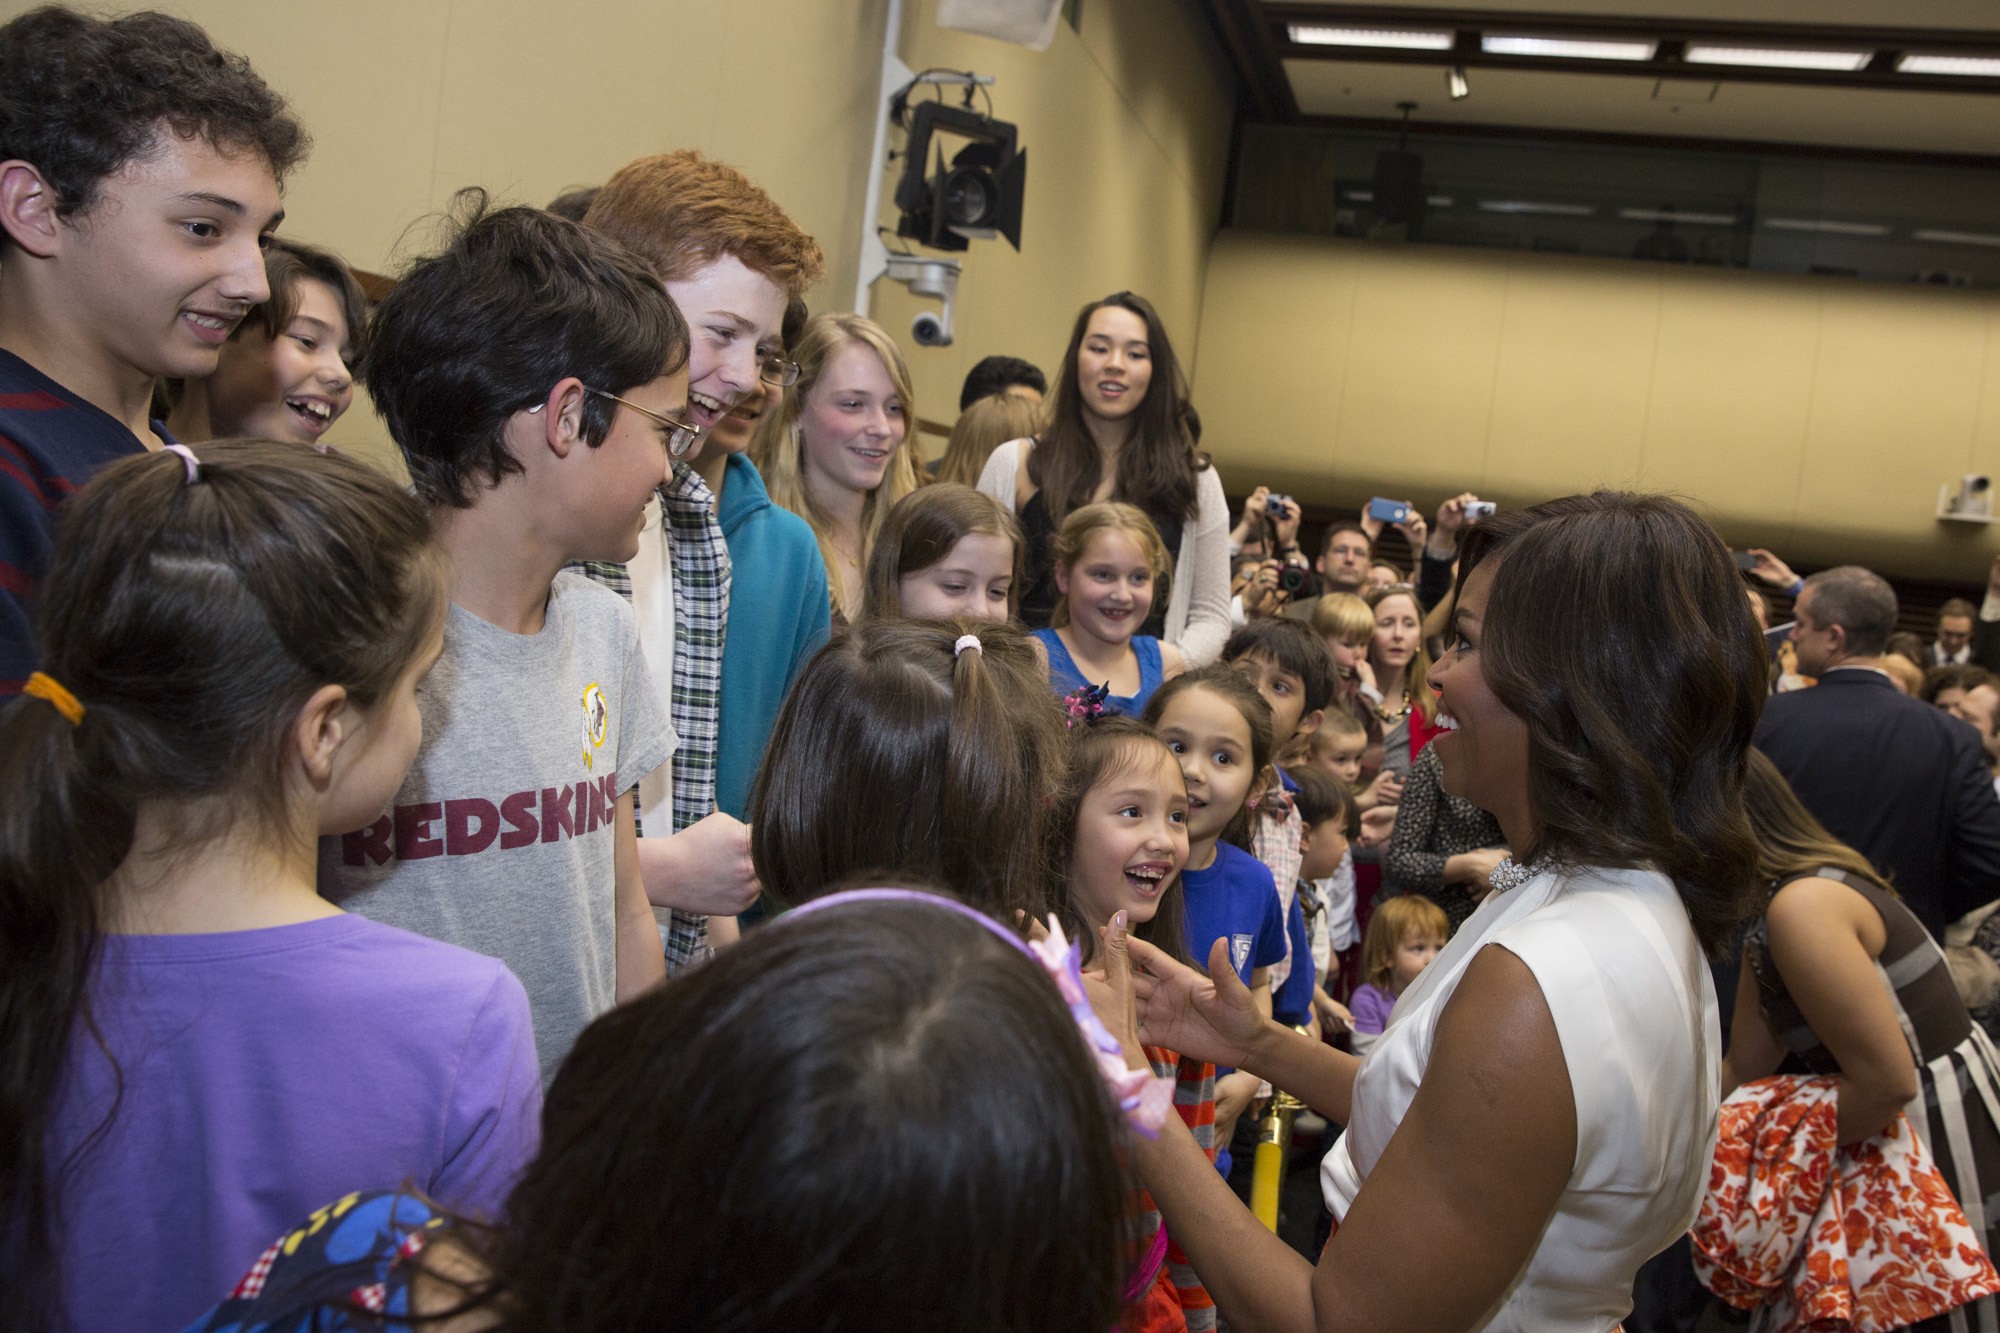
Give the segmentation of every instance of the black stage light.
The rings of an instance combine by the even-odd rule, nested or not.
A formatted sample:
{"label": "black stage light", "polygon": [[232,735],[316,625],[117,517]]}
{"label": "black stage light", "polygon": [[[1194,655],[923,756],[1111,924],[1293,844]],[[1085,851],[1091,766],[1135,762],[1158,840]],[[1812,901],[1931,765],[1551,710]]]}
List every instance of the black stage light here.
{"label": "black stage light", "polygon": [[[941,102],[925,101],[907,109],[905,166],[893,197],[901,214],[896,233],[934,249],[962,252],[971,240],[1003,237],[1019,251],[1025,187],[1025,150],[1018,148],[1015,125]],[[941,145],[927,174],[934,135],[940,132],[971,140],[946,163]]]}

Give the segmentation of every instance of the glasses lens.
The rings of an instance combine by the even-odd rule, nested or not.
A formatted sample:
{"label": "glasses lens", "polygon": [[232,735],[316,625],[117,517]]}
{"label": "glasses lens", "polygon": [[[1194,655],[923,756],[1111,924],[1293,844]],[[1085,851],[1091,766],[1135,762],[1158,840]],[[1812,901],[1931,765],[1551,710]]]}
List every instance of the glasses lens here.
{"label": "glasses lens", "polygon": [[783,358],[773,357],[762,362],[760,375],[764,382],[780,387],[793,387],[800,377],[800,368],[797,363]]}
{"label": "glasses lens", "polygon": [[671,456],[677,459],[683,457],[693,446],[699,437],[699,428],[686,425],[676,425],[669,435],[668,448]]}

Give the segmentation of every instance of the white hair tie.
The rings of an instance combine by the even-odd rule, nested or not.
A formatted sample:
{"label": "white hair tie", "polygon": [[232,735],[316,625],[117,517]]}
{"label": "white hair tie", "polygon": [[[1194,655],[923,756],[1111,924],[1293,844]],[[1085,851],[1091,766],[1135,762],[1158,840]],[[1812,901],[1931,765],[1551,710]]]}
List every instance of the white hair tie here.
{"label": "white hair tie", "polygon": [[977,636],[972,634],[967,634],[958,638],[954,645],[954,655],[955,659],[968,649],[983,651],[982,643]]}

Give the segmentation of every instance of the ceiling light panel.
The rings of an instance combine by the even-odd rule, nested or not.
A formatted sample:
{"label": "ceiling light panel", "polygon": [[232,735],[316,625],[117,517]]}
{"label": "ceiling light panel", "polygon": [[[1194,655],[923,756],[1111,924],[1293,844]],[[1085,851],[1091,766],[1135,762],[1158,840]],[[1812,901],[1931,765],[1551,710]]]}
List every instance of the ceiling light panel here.
{"label": "ceiling light panel", "polygon": [[1454,32],[1447,30],[1380,29],[1295,24],[1289,26],[1290,40],[1296,44],[1359,47],[1387,49],[1444,51],[1452,48],[1455,39]]}
{"label": "ceiling light panel", "polygon": [[2000,78],[2000,57],[1909,53],[1900,58],[1897,68],[1900,73],[1965,77]]}
{"label": "ceiling light panel", "polygon": [[1760,48],[1698,43],[1689,43],[1683,58],[1688,64],[1698,64],[1843,72],[1855,72],[1865,67],[1873,57],[1873,51],[1855,50]]}
{"label": "ceiling light panel", "polygon": [[1836,235],[1877,237],[1887,235],[1890,227],[1879,224],[1869,224],[1832,220],[1771,217],[1763,219],[1762,225],[1769,229],[1819,233]]}
{"label": "ceiling light panel", "polygon": [[1912,233],[1913,239],[1924,242],[1991,247],[2000,247],[2000,235],[1935,229],[1919,229]]}
{"label": "ceiling light panel", "polygon": [[1736,215],[1723,213],[1683,212],[1671,209],[1645,208],[1621,208],[1618,213],[1619,218],[1627,220],[1678,223],[1712,226],[1735,226],[1739,220]]}
{"label": "ceiling light panel", "polygon": [[1584,217],[1594,216],[1596,211],[1592,206],[1536,201],[1510,200],[1483,200],[1478,203],[1479,210],[1503,214]]}
{"label": "ceiling light panel", "polygon": [[1489,34],[1482,37],[1482,50],[1488,54],[1496,55],[1587,60],[1611,60],[1641,62],[1652,60],[1657,50],[1658,42],[1602,39],[1579,39],[1526,35]]}

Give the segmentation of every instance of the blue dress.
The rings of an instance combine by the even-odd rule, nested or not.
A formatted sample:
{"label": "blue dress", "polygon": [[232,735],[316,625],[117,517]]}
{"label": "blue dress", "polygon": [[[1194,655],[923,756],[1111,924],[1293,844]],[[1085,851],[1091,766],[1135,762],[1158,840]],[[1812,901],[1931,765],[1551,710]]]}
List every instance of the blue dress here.
{"label": "blue dress", "polygon": [[[1162,660],[1160,639],[1147,635],[1136,635],[1130,640],[1140,668],[1140,686],[1135,694],[1128,696],[1108,696],[1102,701],[1106,711],[1137,717],[1162,681]],[[1059,698],[1081,687],[1093,687],[1104,682],[1086,680],[1054,628],[1034,629],[1033,635],[1042,642],[1048,652],[1051,686]]]}

